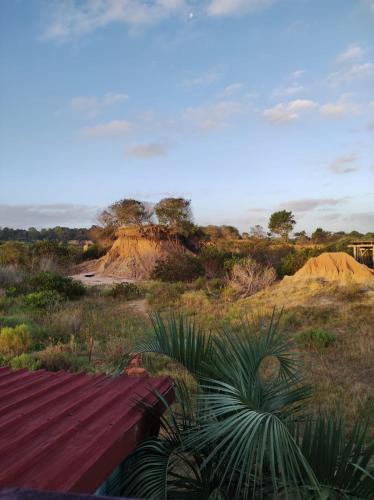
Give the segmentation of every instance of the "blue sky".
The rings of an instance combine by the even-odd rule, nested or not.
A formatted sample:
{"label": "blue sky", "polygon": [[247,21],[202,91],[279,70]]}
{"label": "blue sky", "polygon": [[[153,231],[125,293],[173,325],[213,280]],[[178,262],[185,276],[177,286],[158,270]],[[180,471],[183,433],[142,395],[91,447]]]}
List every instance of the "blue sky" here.
{"label": "blue sky", "polygon": [[291,208],[298,222],[297,229],[310,231],[319,226],[332,230],[374,231],[374,0],[0,0],[0,226],[31,227],[91,225],[100,209],[119,198],[134,197],[151,203],[165,196],[184,196],[191,199],[196,223],[232,224],[244,231],[256,224],[266,225],[271,211]]}

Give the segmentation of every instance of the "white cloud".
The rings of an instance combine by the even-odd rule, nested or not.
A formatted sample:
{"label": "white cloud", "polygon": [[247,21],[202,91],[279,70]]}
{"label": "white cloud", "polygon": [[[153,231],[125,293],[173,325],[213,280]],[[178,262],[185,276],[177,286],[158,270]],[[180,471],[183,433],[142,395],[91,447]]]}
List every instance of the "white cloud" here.
{"label": "white cloud", "polygon": [[273,92],[274,97],[275,96],[289,96],[297,94],[302,92],[305,90],[304,86],[296,82],[292,83],[292,84],[285,87],[276,88]]}
{"label": "white cloud", "polygon": [[332,103],[327,103],[321,106],[320,111],[321,115],[328,117],[337,118],[341,118],[349,114],[356,114],[360,111],[360,107],[350,101],[350,94],[343,94],[336,102]]}
{"label": "white cloud", "polygon": [[292,121],[296,120],[300,117],[300,113],[317,108],[319,104],[314,101],[305,99],[299,99],[286,103],[280,103],[272,108],[267,109],[263,112],[263,116],[270,121],[274,123],[279,123]]}
{"label": "white cloud", "polygon": [[358,154],[353,154],[342,155],[337,157],[329,164],[329,168],[333,173],[337,174],[341,174],[350,173],[359,169],[356,163],[358,159]]}
{"label": "white cloud", "polygon": [[185,110],[184,117],[195,126],[202,129],[207,130],[215,129],[227,126],[230,119],[231,118],[240,114],[246,111],[246,105],[242,102],[238,101],[222,100],[207,106],[195,107],[190,107]]}
{"label": "white cloud", "polygon": [[369,103],[369,107],[374,110],[374,100]]}
{"label": "white cloud", "polygon": [[148,158],[160,156],[165,155],[167,151],[166,145],[159,143],[150,143],[148,144],[140,144],[129,147],[126,150],[126,155],[130,157],[139,158]]}
{"label": "white cloud", "polygon": [[117,93],[109,92],[101,98],[93,97],[76,97],[71,99],[69,105],[72,110],[76,112],[80,112],[86,114],[90,116],[94,116],[98,114],[100,110],[106,107],[126,101],[128,99],[128,95],[123,93]]}
{"label": "white cloud", "polygon": [[208,6],[207,11],[208,15],[213,16],[222,16],[242,14],[251,13],[264,9],[270,6],[276,0],[211,0]]}
{"label": "white cloud", "polygon": [[155,0],[152,2],[145,0],[59,0],[49,3],[49,18],[48,25],[43,36],[46,39],[52,39],[62,41],[70,37],[79,36],[90,32],[98,28],[102,28],[114,22],[126,24],[130,26],[135,26],[151,24],[161,21],[171,16],[184,11],[187,5],[185,0]]}
{"label": "white cloud", "polygon": [[242,83],[234,83],[225,87],[223,91],[222,91],[220,95],[222,98],[226,98],[231,97],[239,92],[244,86],[244,84]]}
{"label": "white cloud", "polygon": [[289,78],[294,79],[298,79],[305,74],[305,70],[297,70],[291,73],[290,72]]}
{"label": "white cloud", "polygon": [[363,48],[359,45],[359,44],[355,43],[350,45],[344,51],[337,56],[336,61],[339,63],[348,63],[362,59],[364,52]]}
{"label": "white cloud", "polygon": [[300,213],[307,212],[315,209],[321,207],[331,206],[335,206],[342,202],[344,199],[326,198],[312,199],[306,198],[308,199],[303,199],[290,201],[282,204],[279,208],[290,210]]}
{"label": "white cloud", "polygon": [[131,123],[127,121],[123,120],[113,120],[113,121],[89,127],[82,128],[82,136],[89,138],[108,138],[122,136],[127,134],[131,128]]}
{"label": "white cloud", "polygon": [[221,78],[222,74],[222,72],[217,68],[211,68],[206,72],[202,74],[192,78],[184,80],[184,82],[183,82],[185,86],[205,86],[215,82]]}
{"label": "white cloud", "polygon": [[77,204],[56,203],[52,204],[24,204],[16,205],[0,204],[0,227],[28,228],[33,227],[39,228],[52,227],[57,225],[75,227],[83,227],[92,225],[95,221],[99,207]]}
{"label": "white cloud", "polygon": [[362,63],[358,63],[343,69],[337,71],[330,74],[327,80],[330,85],[336,86],[350,82],[357,79],[362,79],[370,76],[374,74],[374,62],[364,62]]}

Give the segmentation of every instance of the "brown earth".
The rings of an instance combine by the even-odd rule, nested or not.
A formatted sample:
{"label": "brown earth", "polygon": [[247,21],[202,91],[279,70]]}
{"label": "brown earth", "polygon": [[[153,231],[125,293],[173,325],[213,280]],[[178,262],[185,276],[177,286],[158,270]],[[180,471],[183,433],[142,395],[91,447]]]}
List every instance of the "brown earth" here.
{"label": "brown earth", "polygon": [[303,281],[313,279],[320,279],[324,281],[335,282],[342,284],[352,284],[356,283],[367,284],[374,284],[374,271],[364,265],[359,263],[351,256],[344,252],[325,252],[318,256],[308,260],[306,264],[291,277],[287,277],[287,280],[292,280],[292,282]]}
{"label": "brown earth", "polygon": [[157,261],[162,260],[173,254],[181,254],[189,252],[178,240],[170,238],[164,233],[152,231],[152,227],[141,232],[137,227],[131,226],[120,228],[117,233],[117,238],[108,253],[99,259],[85,263],[78,267],[75,273],[80,275],[90,273],[97,275],[129,280],[140,280],[149,279],[155,266]]}

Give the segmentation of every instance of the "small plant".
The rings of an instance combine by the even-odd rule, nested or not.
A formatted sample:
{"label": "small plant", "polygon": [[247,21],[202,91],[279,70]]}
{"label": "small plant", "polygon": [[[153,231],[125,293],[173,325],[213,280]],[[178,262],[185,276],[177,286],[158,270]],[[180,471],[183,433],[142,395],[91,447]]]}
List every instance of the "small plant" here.
{"label": "small plant", "polygon": [[273,267],[263,265],[250,258],[246,258],[234,264],[231,271],[229,283],[232,288],[236,290],[238,296],[243,298],[251,295],[271,285],[276,280],[276,273]]}
{"label": "small plant", "polygon": [[317,349],[319,351],[321,351],[333,344],[336,340],[336,336],[334,334],[321,330],[312,330],[308,331],[300,332],[296,337],[296,342],[300,345],[305,347]]}
{"label": "small plant", "polygon": [[122,283],[118,283],[114,285],[111,289],[107,291],[106,295],[115,298],[119,298],[127,300],[131,300],[136,299],[143,296],[143,292],[138,286],[133,283],[124,282]]}
{"label": "small plant", "polygon": [[31,309],[40,310],[52,310],[56,308],[60,303],[62,299],[61,295],[57,292],[53,290],[46,290],[42,291],[36,292],[31,293],[24,297],[24,304]]}
{"label": "small plant", "polygon": [[182,283],[170,283],[154,282],[149,288],[147,294],[147,298],[149,303],[153,308],[158,310],[174,306],[178,303],[180,297],[186,290],[186,286]]}
{"label": "small plant", "polygon": [[76,300],[82,297],[86,293],[86,289],[82,283],[75,281],[71,278],[47,271],[41,272],[33,276],[29,281],[29,285],[33,291],[54,291],[60,294],[63,298],[71,300]]}
{"label": "small plant", "polygon": [[28,350],[30,346],[32,341],[30,332],[26,324],[22,324],[13,328],[11,327],[5,327],[1,328],[0,333],[0,353],[5,355],[9,355],[13,356],[18,355]]}
{"label": "small plant", "polygon": [[72,353],[67,346],[60,344],[59,345],[49,346],[45,349],[37,353],[37,358],[40,364],[40,368],[43,368],[49,371],[55,371],[64,370],[76,372],[86,368],[87,362],[86,358],[80,357]]}
{"label": "small plant", "polygon": [[204,269],[199,259],[193,255],[184,254],[180,255],[172,255],[164,259],[157,262],[152,275],[152,279],[168,282],[190,282],[196,279],[200,276],[204,275]]}
{"label": "small plant", "polygon": [[25,368],[29,370],[33,371],[37,370],[40,366],[40,362],[34,355],[26,353],[23,353],[11,359],[10,364],[11,368],[14,369],[20,369]]}

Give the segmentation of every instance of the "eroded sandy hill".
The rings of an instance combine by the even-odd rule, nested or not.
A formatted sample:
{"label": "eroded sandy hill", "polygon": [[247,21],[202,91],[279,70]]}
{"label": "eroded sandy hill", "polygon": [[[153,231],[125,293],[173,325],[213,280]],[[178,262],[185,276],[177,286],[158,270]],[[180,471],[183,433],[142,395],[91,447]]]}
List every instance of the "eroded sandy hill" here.
{"label": "eroded sandy hill", "polygon": [[86,263],[77,270],[80,273],[88,272],[98,274],[102,276],[113,276],[120,279],[136,280],[149,279],[157,261],[162,260],[172,254],[181,254],[189,251],[178,241],[169,238],[164,234],[155,234],[149,231],[142,233],[135,227],[130,226],[119,229],[117,234],[117,238],[108,252],[100,259]]}
{"label": "eroded sandy hill", "polygon": [[361,264],[348,254],[344,252],[325,252],[318,256],[308,260],[306,264],[291,277],[287,277],[288,281],[296,282],[314,279],[319,279],[331,282],[337,282],[341,284],[360,283],[374,284],[374,271],[362,264]]}

